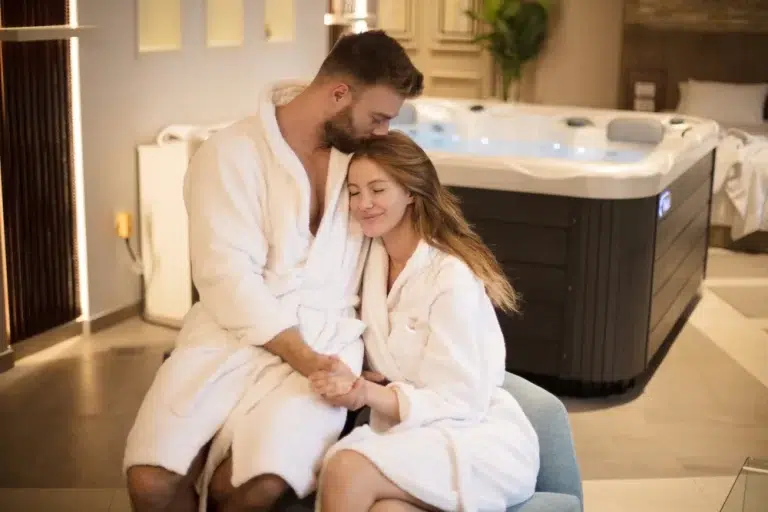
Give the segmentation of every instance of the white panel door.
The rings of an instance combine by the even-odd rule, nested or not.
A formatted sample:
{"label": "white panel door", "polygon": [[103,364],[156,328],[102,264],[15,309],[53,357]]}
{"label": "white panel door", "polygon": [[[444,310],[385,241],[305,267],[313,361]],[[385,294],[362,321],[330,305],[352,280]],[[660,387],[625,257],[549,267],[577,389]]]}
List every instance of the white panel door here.
{"label": "white panel door", "polygon": [[377,26],[399,40],[408,51],[414,62],[425,75],[425,95],[438,97],[469,98],[483,98],[489,96],[491,90],[491,59],[481,47],[471,41],[476,33],[475,23],[464,14],[464,10],[477,8],[480,0],[387,0],[378,2]]}

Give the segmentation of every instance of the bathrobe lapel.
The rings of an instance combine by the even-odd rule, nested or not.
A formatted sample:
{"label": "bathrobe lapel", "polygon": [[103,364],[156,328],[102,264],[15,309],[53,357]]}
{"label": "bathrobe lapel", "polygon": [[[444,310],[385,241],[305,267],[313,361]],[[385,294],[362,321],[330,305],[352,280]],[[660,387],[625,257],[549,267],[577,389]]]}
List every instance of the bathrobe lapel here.
{"label": "bathrobe lapel", "polygon": [[[299,209],[296,219],[298,223],[297,227],[304,236],[311,237],[309,229],[309,210],[311,190],[309,179],[301,161],[283,137],[276,119],[276,104],[280,104],[288,101],[300,93],[307,83],[289,81],[281,83],[280,89],[267,89],[262,93],[259,112],[268,148],[272,151],[274,158],[274,165],[281,167],[285,170],[298,187],[300,197],[298,201]],[[290,193],[295,193],[297,189],[292,189]]]}
{"label": "bathrobe lapel", "polygon": [[[310,249],[306,267],[306,275],[311,276],[315,268],[325,268],[325,261],[334,259],[357,258],[359,254],[347,254],[348,247],[356,248],[363,237],[362,232],[357,223],[349,219],[348,196],[344,190],[350,156],[332,148],[328,166],[328,172],[324,194],[324,202],[321,222],[314,238],[310,231],[310,208],[312,191],[308,175],[301,161],[283,137],[276,120],[275,105],[293,98],[306,86],[303,82],[289,82],[283,84],[277,93],[267,91],[261,99],[260,115],[266,138],[273,153],[275,165],[282,168],[286,174],[285,178],[296,183],[296,187],[286,187],[286,194],[300,194],[295,202],[297,206],[296,225],[304,240],[309,240]],[[285,212],[281,205],[275,204],[269,210],[269,217],[282,216]],[[350,237],[349,244],[341,241],[346,237]],[[272,180],[270,186],[281,181]]]}
{"label": "bathrobe lapel", "polygon": [[361,318],[367,327],[364,336],[367,358],[373,369],[385,375],[392,375],[399,374],[399,369],[389,354],[386,345],[390,330],[387,299],[388,256],[380,239],[374,239],[371,243],[370,251],[363,276]]}
{"label": "bathrobe lapel", "polygon": [[388,255],[380,239],[375,239],[372,243],[363,278],[362,307],[362,320],[368,326],[364,336],[368,360],[374,369],[383,374],[393,381],[405,380],[406,377],[394,360],[387,346],[391,330],[390,318],[392,309],[410,278],[425,268],[429,261],[430,247],[425,242],[421,242],[393,284],[391,290],[387,294],[387,285],[389,265]]}

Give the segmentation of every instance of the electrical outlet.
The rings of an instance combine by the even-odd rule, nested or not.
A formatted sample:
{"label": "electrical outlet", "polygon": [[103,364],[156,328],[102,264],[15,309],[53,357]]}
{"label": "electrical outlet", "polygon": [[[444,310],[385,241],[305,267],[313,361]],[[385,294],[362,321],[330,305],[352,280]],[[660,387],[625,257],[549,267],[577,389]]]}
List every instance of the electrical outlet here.
{"label": "electrical outlet", "polygon": [[132,217],[130,213],[126,212],[117,212],[115,220],[115,224],[117,235],[122,239],[128,239],[131,237],[132,227]]}

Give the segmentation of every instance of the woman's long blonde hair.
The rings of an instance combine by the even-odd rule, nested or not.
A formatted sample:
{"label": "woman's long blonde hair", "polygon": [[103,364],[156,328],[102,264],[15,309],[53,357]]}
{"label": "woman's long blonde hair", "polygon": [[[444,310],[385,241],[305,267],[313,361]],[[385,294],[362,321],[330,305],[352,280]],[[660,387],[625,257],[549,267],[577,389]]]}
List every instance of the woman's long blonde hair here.
{"label": "woman's long blonde hair", "polygon": [[462,214],[458,199],[440,183],[435,167],[429,157],[411,138],[399,131],[391,131],[387,135],[369,139],[354,153],[352,160],[367,158],[378,164],[398,183],[411,193],[414,198],[412,209],[414,227],[423,240],[435,247],[462,260],[484,284],[489,297],[496,307],[507,312],[518,312],[520,298],[509,282],[494,255],[473,230]]}

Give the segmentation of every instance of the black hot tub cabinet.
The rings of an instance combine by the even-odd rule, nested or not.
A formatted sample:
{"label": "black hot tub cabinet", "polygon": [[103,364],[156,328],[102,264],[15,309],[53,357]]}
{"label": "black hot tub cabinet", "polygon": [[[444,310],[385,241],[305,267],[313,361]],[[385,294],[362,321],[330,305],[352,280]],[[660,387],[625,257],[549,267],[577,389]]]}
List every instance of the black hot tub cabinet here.
{"label": "black hot tub cabinet", "polygon": [[598,199],[447,185],[461,200],[464,213],[496,255],[524,300],[521,316],[498,314],[507,342],[507,369],[527,378],[560,395],[595,396],[624,392],[647,377],[698,301],[699,288],[705,276],[714,156],[712,149],[656,195],[626,199]]}

